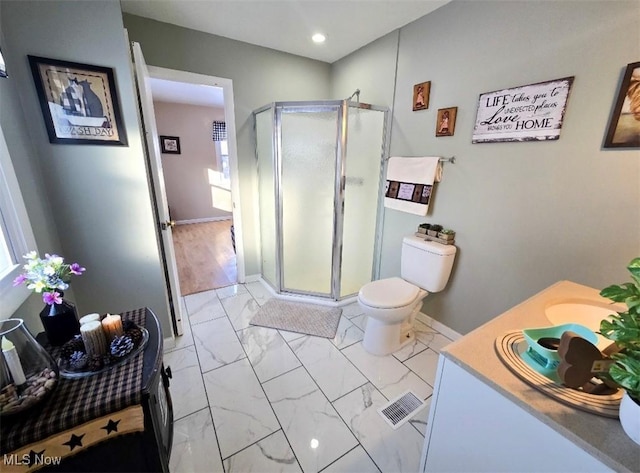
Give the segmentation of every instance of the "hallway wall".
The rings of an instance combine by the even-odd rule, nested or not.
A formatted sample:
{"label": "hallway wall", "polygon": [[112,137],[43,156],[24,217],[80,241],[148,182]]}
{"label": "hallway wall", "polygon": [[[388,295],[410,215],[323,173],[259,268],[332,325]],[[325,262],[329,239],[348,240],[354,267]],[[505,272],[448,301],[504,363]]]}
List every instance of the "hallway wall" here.
{"label": "hallway wall", "polygon": [[213,120],[224,121],[224,109],[212,107],[178,103],[154,102],[155,116],[159,135],[176,136],[180,139],[181,154],[173,154],[163,153],[161,157],[168,201],[172,220],[182,221],[231,218],[231,195],[229,189],[224,189],[217,180],[222,169],[218,167],[219,158],[212,136],[212,124]]}

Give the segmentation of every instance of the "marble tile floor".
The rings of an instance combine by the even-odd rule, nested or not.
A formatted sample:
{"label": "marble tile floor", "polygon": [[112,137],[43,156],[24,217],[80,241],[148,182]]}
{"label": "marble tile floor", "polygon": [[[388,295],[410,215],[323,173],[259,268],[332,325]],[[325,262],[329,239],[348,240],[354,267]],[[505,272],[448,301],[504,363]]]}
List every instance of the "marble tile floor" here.
{"label": "marble tile floor", "polygon": [[[345,306],[336,337],[332,340],[248,325],[254,314],[271,296],[259,281],[185,296],[183,300],[184,332],[174,347],[165,351],[164,363],[172,369],[171,391],[174,409],[174,438],[170,466],[171,473],[249,473],[292,472],[359,473],[378,472],[387,473],[414,472],[418,470],[436,372],[438,353],[450,340],[424,324],[416,321],[416,341],[399,352],[385,357],[371,356],[361,345],[366,319],[356,303]],[[427,405],[402,427],[394,431],[377,412],[378,408],[409,388],[427,401]]]}

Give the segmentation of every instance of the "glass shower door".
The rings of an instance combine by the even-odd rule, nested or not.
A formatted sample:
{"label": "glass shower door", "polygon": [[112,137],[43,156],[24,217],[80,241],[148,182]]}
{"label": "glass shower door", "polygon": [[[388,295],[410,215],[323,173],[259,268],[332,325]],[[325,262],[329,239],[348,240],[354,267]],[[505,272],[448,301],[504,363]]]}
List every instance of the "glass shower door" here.
{"label": "glass shower door", "polygon": [[268,108],[255,114],[256,138],[256,151],[258,163],[258,181],[260,225],[261,257],[261,271],[263,279],[275,289],[279,290],[277,271],[277,235],[275,179],[273,125],[274,113],[273,108]]}
{"label": "glass shower door", "polygon": [[376,225],[384,141],[386,115],[384,111],[349,107],[348,112],[347,147],[345,166],[345,178],[342,259],[340,289],[340,299],[358,292],[361,287],[372,280],[376,240]]}
{"label": "glass shower door", "polygon": [[334,226],[334,192],[335,188],[337,124],[339,107],[306,108],[294,107],[278,109],[280,122],[281,163],[280,176],[281,189],[282,259],[282,289],[288,292],[331,296]]}

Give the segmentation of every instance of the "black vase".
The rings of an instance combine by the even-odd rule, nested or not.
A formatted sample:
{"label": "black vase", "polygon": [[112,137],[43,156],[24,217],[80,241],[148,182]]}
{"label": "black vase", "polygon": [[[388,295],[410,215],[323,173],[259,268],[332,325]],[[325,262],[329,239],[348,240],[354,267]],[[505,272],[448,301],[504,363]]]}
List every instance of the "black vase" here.
{"label": "black vase", "polygon": [[80,333],[80,326],[75,305],[68,301],[63,299],[61,304],[56,304],[46,305],[39,315],[50,344],[54,346],[61,346],[75,335]]}

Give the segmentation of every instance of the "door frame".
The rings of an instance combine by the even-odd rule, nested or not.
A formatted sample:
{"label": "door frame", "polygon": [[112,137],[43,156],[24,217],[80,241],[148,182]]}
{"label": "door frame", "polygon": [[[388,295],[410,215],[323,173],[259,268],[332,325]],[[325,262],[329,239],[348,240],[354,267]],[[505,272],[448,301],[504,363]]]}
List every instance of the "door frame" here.
{"label": "door frame", "polygon": [[224,106],[224,113],[226,125],[229,157],[230,176],[232,207],[232,215],[235,235],[237,275],[238,283],[244,283],[246,279],[241,209],[240,200],[240,184],[237,151],[233,86],[232,80],[224,78],[148,65],[149,76],[153,78],[186,83],[219,87],[223,88]]}

